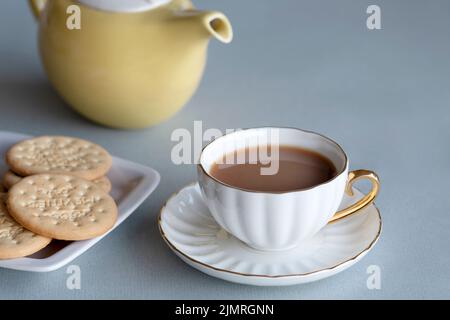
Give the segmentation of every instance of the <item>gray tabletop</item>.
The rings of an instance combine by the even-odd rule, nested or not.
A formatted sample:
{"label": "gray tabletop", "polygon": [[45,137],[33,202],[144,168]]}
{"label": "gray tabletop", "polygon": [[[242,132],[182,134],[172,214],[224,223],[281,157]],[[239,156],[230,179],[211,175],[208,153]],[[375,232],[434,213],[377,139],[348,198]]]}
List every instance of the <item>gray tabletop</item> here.
{"label": "gray tabletop", "polygon": [[[199,90],[185,108],[173,118],[160,125],[141,131],[119,131],[98,126],[81,117],[64,104],[51,88],[40,64],[36,48],[36,26],[25,1],[5,0],[0,11],[0,129],[35,134],[63,134],[83,137],[104,145],[115,155],[154,167],[162,176],[161,185],[130,218],[111,234],[73,262],[82,269],[82,290],[69,290],[66,286],[66,267],[44,275],[0,269],[0,298],[61,298],[65,299],[92,298],[228,298],[243,299],[450,298],[450,198],[447,184],[450,179],[450,89],[450,2],[446,0],[424,1],[295,0],[269,1],[254,0],[196,1],[198,7],[222,10],[228,14],[234,26],[236,37],[231,46],[211,42],[207,69]],[[186,265],[171,252],[159,236],[156,220],[160,207],[171,194],[196,179],[195,167],[189,165],[175,166],[169,154],[174,144],[170,138],[174,129],[183,128],[193,131],[194,120],[201,120],[204,128],[237,128],[269,125],[298,127],[321,132],[339,141],[351,158],[351,168],[369,168],[379,173],[382,181],[382,191],[377,202],[383,216],[384,230],[378,245],[359,263],[334,277],[301,286],[267,288],[232,284],[205,275]],[[382,30],[369,30],[366,26],[366,9],[371,3],[381,6]],[[381,290],[369,290],[366,284],[369,265],[378,265],[381,271]]]}

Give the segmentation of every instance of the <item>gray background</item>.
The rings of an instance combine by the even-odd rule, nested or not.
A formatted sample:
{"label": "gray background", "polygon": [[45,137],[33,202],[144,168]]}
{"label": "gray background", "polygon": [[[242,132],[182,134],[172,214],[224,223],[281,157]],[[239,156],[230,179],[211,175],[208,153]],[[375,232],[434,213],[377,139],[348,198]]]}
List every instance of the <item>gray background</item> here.
{"label": "gray background", "polygon": [[[199,7],[222,10],[228,14],[234,26],[236,37],[231,46],[211,42],[207,71],[199,90],[182,112],[163,124],[141,131],[119,131],[100,127],[83,119],[66,106],[49,86],[38,58],[36,47],[36,26],[24,0],[5,0],[0,11],[0,129],[34,134],[68,134],[91,139],[107,147],[113,154],[154,167],[163,175],[160,186],[134,214],[114,232],[75,261],[82,269],[82,290],[72,292],[67,289],[65,268],[45,275],[0,269],[0,298],[178,298],[295,299],[318,298],[450,298],[450,249],[450,198],[448,189],[450,156],[449,144],[450,134],[450,41],[450,1],[420,1],[311,1],[211,0],[195,1]],[[156,228],[156,217],[162,204],[174,192],[195,179],[195,166],[174,166],[170,159],[170,151],[174,144],[169,138],[175,128],[193,129],[193,120],[202,120],[204,128],[233,128],[268,125],[295,126],[320,132],[335,138],[347,151],[353,168],[369,168],[378,172],[382,180],[382,191],[377,202],[383,216],[384,231],[378,244],[359,264],[336,276],[319,282],[293,287],[261,288],[232,284],[206,276],[181,262],[162,241]],[[379,4],[382,10],[382,30],[370,31],[366,28],[366,9],[369,4]],[[366,289],[366,268],[373,263],[382,269],[382,290]]]}

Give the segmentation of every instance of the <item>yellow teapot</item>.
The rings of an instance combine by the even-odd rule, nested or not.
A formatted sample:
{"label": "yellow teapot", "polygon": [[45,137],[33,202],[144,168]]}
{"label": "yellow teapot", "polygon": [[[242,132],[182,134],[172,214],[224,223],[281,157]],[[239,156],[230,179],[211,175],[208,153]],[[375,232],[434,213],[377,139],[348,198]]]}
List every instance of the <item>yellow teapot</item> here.
{"label": "yellow teapot", "polygon": [[213,37],[224,43],[229,43],[233,36],[231,25],[226,16],[219,12],[195,10],[190,0],[29,0],[39,23],[39,48],[44,67],[52,84],[65,101],[85,117],[104,125],[120,128],[140,128],[150,126],[167,119],[178,111],[190,98],[198,86],[204,70],[209,39]]}

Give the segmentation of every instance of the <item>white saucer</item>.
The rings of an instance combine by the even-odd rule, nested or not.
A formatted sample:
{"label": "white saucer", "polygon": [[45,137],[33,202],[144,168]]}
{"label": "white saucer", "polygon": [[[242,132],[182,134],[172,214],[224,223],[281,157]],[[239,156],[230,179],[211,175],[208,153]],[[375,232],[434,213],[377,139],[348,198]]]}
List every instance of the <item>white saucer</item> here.
{"label": "white saucer", "polygon": [[[326,226],[314,237],[291,250],[279,252],[264,252],[253,249],[223,230],[215,221],[210,214],[202,198],[198,184],[193,184],[184,188],[170,198],[161,210],[159,221],[159,228],[162,236],[169,246],[183,261],[195,268],[211,276],[229,281],[243,284],[265,286],[278,286],[299,284],[319,280],[336,274],[348,268],[357,262],[371,250],[380,236],[382,225],[381,216],[374,203],[349,217],[339,220]],[[344,196],[341,206],[345,207],[362,197],[362,193],[355,189],[355,197]]]}

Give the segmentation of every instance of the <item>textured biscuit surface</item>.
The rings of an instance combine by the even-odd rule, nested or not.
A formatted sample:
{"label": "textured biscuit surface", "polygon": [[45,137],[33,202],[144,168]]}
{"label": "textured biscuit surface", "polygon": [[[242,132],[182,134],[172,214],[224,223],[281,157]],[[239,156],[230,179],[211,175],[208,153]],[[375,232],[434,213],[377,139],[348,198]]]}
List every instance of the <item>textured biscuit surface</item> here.
{"label": "textured biscuit surface", "polygon": [[58,136],[43,136],[22,141],[10,148],[6,155],[6,161],[14,172],[21,176],[26,176],[43,173],[54,173],[69,174],[89,180],[93,180],[104,176],[108,171],[112,164],[112,159],[108,152],[99,145],[77,138]]}
{"label": "textured biscuit surface", "polygon": [[[9,170],[4,174],[2,183],[4,187],[8,190],[14,185],[23,179],[23,177],[16,175],[13,171]],[[108,193],[112,190],[112,185],[109,179],[105,176],[94,180],[92,180],[92,182],[105,192]]]}
{"label": "textured biscuit surface", "polygon": [[46,237],[40,236],[26,229],[17,223],[9,214],[4,202],[5,195],[0,195],[0,259],[10,259],[22,257],[30,255],[38,251],[48,245],[51,241],[51,239]]}
{"label": "textured biscuit surface", "polygon": [[23,178],[20,182],[14,185],[8,193],[7,203],[11,215],[15,220],[28,229],[38,234],[60,240],[83,240],[92,238],[103,234],[113,227],[117,219],[117,208],[113,199],[93,183],[89,181],[69,175],[53,174],[41,174]]}

